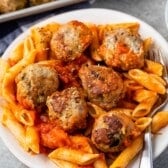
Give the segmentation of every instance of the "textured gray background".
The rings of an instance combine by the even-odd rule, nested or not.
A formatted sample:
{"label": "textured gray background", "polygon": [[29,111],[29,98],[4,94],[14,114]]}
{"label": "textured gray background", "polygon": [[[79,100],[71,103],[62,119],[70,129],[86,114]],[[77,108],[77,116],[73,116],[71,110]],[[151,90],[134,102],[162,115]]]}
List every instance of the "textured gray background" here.
{"label": "textured gray background", "polygon": [[[118,10],[132,15],[141,19],[145,21],[152,26],[159,32],[167,39],[168,39],[168,30],[165,23],[165,10],[166,0],[97,0],[94,4],[90,6],[91,7],[102,8],[106,8]],[[0,168],[26,168],[28,167],[24,165],[14,157],[4,145],[2,141],[0,139]],[[154,162],[154,168],[168,168],[168,147]],[[86,7],[89,7],[87,4]]]}

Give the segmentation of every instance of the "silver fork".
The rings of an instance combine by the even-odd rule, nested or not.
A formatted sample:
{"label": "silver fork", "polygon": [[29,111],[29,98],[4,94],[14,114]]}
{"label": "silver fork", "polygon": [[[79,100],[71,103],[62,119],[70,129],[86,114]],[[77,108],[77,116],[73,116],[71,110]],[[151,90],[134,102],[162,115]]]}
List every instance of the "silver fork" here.
{"label": "silver fork", "polygon": [[[144,148],[141,155],[141,159],[139,168],[153,168],[153,152],[152,141],[151,124],[146,130],[144,137]],[[164,66],[163,71],[163,77],[166,81],[167,84],[168,78],[167,70],[168,66],[168,59],[166,57],[162,56],[162,54],[160,50],[155,48],[155,49],[150,50],[149,54],[148,55],[149,59],[160,63]],[[166,104],[168,100],[168,89],[166,89],[166,91],[165,95],[161,95],[160,97],[161,99],[155,106],[153,110],[150,114],[150,118],[151,117],[158,112],[158,110],[162,109]]]}

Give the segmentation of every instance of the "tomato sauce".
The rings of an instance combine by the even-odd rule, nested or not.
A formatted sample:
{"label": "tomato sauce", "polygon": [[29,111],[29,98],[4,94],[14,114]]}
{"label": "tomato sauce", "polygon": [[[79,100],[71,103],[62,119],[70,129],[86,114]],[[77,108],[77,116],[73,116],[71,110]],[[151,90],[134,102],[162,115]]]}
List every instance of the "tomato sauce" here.
{"label": "tomato sauce", "polygon": [[63,62],[62,62],[59,64],[55,66],[55,68],[57,71],[59,75],[59,77],[64,87],[65,88],[73,86],[79,87],[80,86],[79,81],[78,72],[81,66],[88,61],[88,58],[86,56],[82,55],[80,57],[73,61],[69,63]]}
{"label": "tomato sauce", "polygon": [[40,142],[41,146],[51,149],[55,149],[59,147],[68,146],[72,145],[71,144],[71,141],[67,133],[62,129],[58,126],[57,125],[57,121],[47,121],[45,122],[41,120],[38,124],[37,126],[39,133],[40,138]]}

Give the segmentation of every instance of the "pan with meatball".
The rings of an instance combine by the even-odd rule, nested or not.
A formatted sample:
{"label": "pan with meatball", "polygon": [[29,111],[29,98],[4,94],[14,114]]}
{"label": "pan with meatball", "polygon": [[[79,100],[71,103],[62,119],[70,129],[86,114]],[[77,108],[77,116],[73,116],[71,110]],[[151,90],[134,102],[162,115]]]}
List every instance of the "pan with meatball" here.
{"label": "pan with meatball", "polygon": [[55,0],[0,0],[0,13],[4,13],[13,12],[17,10],[23,9],[29,7],[42,4],[54,1]]}
{"label": "pan with meatball", "polygon": [[102,44],[101,45],[98,50],[98,52],[101,56],[104,61],[105,61],[106,65],[115,68],[125,70],[127,70],[135,68],[142,68],[142,67],[144,64],[144,49],[143,42],[139,35],[133,33],[127,29],[116,29],[118,30],[109,31],[105,32],[105,33]]}
{"label": "pan with meatball", "polygon": [[106,66],[90,65],[83,65],[79,71],[79,76],[82,82],[82,85],[87,94],[89,101],[101,107],[106,110],[110,110],[111,108],[116,106],[118,102],[124,95],[124,86],[122,78],[119,76],[117,72],[115,72],[112,68],[104,67]]}
{"label": "pan with meatball", "polygon": [[27,3],[27,0],[0,0],[0,13],[6,13],[15,11],[21,9],[25,8]]}

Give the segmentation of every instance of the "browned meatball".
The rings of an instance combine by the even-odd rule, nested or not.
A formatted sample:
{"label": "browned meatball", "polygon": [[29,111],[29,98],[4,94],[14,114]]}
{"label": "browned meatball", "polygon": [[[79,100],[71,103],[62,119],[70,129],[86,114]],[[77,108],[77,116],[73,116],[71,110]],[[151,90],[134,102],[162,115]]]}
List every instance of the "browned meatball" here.
{"label": "browned meatball", "polygon": [[91,37],[91,32],[88,27],[81,22],[77,21],[71,21],[66,24],[61,26],[58,31],[56,31],[51,40],[50,47],[51,45],[51,50],[53,51],[55,58],[64,61],[71,61],[80,56],[88,46],[90,43],[92,38]]}
{"label": "browned meatball", "polygon": [[88,97],[89,100],[99,106],[106,110],[110,110],[111,108],[116,106],[119,100],[123,97],[124,93],[124,86],[122,78],[116,73],[113,69],[102,66],[92,65],[86,66],[88,65],[84,65],[79,71],[79,76],[82,82],[83,87],[87,93]]}
{"label": "browned meatball", "polygon": [[135,68],[141,68],[144,64],[144,51],[143,42],[138,34],[134,34],[127,29],[116,29],[118,30],[111,31],[107,31],[104,36],[102,44],[98,50],[98,52],[102,57],[102,58],[108,66],[124,70],[127,70]]}
{"label": "browned meatball", "polygon": [[17,91],[17,99],[21,105],[22,104],[25,108],[30,109],[36,109],[40,110],[41,108],[45,106],[47,97],[57,90],[59,83],[57,72],[54,68],[36,63],[28,66],[19,73],[15,80],[16,81]]}
{"label": "browned meatball", "polygon": [[66,89],[65,89],[62,91],[57,91],[47,98],[47,104],[49,111],[49,116],[51,120],[55,120],[53,119],[59,120],[60,125],[64,130],[69,132],[73,132],[78,129],[81,129],[86,127],[87,107],[82,91],[80,90],[76,87],[71,87]]}
{"label": "browned meatball", "polygon": [[140,134],[140,131],[136,127],[134,123],[129,117],[124,114],[117,111],[111,111],[109,112],[104,114],[95,120],[94,126],[92,132],[91,138],[93,143],[94,143],[97,148],[104,152],[118,152],[122,150],[132,142],[132,140]]}

